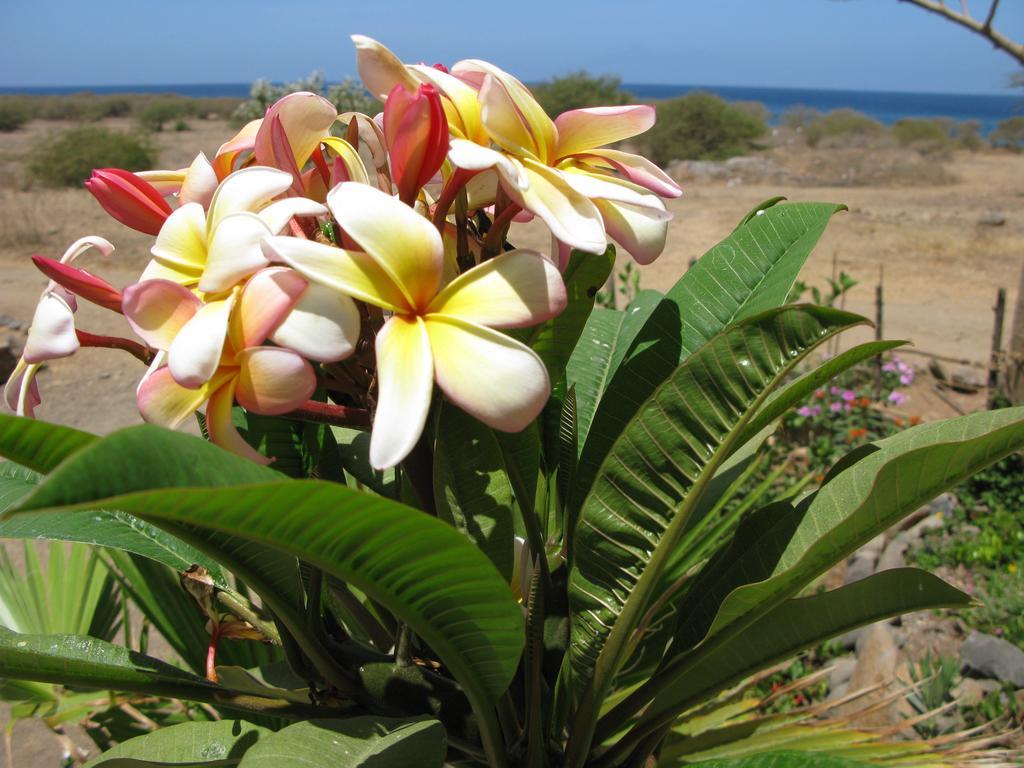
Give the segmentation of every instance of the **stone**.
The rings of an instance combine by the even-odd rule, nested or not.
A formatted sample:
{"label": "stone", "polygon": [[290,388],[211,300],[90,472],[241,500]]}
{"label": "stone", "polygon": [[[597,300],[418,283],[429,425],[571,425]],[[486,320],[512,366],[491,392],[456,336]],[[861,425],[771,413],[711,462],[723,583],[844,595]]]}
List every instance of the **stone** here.
{"label": "stone", "polygon": [[985,385],[980,375],[972,369],[966,368],[962,368],[953,372],[950,381],[950,386],[956,391],[970,394],[978,391]]}
{"label": "stone", "polygon": [[961,648],[962,671],[974,677],[990,678],[1010,683],[1017,688],[1024,688],[1024,651],[1006,640],[978,632],[971,632]]}
{"label": "stone", "polygon": [[844,584],[849,584],[872,575],[875,571],[875,566],[885,546],[885,533],[877,536],[865,544],[849,557],[847,570],[844,580]]}
{"label": "stone", "polygon": [[900,671],[905,665],[890,628],[884,623],[877,623],[863,629],[856,643],[857,655],[856,665],[849,680],[847,690],[853,692],[878,686],[878,689],[838,708],[836,717],[848,717],[850,726],[859,728],[898,726],[912,711],[905,698],[898,698],[886,706],[874,711],[858,714],[886,698],[900,685],[897,678]]}
{"label": "stone", "polygon": [[835,638],[835,642],[843,648],[847,650],[853,650],[856,646],[858,639],[865,629],[861,627],[849,631]]}
{"label": "stone", "polygon": [[948,515],[938,512],[931,514],[919,521],[908,530],[904,534],[910,542],[916,542],[923,538],[925,534],[931,531],[940,530],[944,528],[948,519]]}
{"label": "stone", "polygon": [[951,689],[950,693],[960,706],[974,706],[980,703],[992,692],[1001,689],[1001,684],[996,680],[968,678],[963,679]]}
{"label": "stone", "polygon": [[909,547],[909,543],[904,533],[900,534],[890,541],[879,558],[875,568],[876,573],[886,570],[905,567],[904,555]]}
{"label": "stone", "polygon": [[938,496],[926,505],[934,512],[941,513],[945,516],[949,515],[956,509],[957,505],[956,497],[952,494],[947,492]]}
{"label": "stone", "polygon": [[976,225],[981,226],[996,227],[1003,226],[1006,222],[1006,216],[1000,212],[996,211],[989,211],[980,216]]}
{"label": "stone", "polygon": [[842,657],[832,661],[832,669],[829,675],[828,681],[829,689],[834,690],[847,684],[850,679],[857,664],[857,659],[853,657]]}

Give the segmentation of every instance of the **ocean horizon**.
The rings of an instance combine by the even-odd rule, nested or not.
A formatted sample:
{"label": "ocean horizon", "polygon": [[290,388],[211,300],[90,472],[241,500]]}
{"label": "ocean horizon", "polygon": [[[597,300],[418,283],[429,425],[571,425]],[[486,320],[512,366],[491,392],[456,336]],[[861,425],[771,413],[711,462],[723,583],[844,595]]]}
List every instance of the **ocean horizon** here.
{"label": "ocean horizon", "polygon": [[[757,102],[763,104],[771,114],[771,122],[776,123],[784,112],[796,106],[806,107],[825,112],[841,108],[855,109],[887,125],[904,118],[946,118],[958,121],[978,121],[983,134],[989,133],[999,121],[1024,114],[1024,95],[919,93],[909,92],[708,85],[623,83],[621,87],[641,100],[671,98],[695,91],[711,92],[727,100]],[[0,87],[0,95],[68,95],[78,93],[93,93],[99,95],[126,94],[173,94],[196,98],[245,98],[249,95],[251,83],[209,83],[193,84],[86,86]]]}

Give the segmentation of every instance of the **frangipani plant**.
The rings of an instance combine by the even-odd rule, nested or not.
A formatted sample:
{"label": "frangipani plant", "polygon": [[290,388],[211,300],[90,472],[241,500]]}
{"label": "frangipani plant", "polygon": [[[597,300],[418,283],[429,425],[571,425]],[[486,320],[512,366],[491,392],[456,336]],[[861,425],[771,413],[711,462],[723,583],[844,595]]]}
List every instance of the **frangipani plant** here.
{"label": "frangipani plant", "polygon": [[[760,205],[667,292],[643,291],[626,311],[594,308],[594,297],[614,266],[613,238],[643,263],[660,253],[675,183],[644,159],[607,146],[651,126],[651,107],[577,110],[550,121],[518,79],[475,59],[446,69],[405,65],[374,40],[355,38],[366,88],[385,99],[382,128],[369,115],[340,115],[313,94],[291,94],[225,144],[212,162],[200,155],[189,169],[133,175],[104,170],[90,188],[115,219],[155,236],[153,260],[138,282],[120,291],[79,269],[43,261],[65,307],[76,296],[124,313],[141,342],[74,332],[78,345],[123,348],[147,364],[137,394],[145,424],[100,437],[19,416],[0,417],[0,453],[22,467],[0,474],[3,536],[80,541],[105,546],[122,584],[184,659],[179,667],[97,638],[0,632],[0,672],[6,677],[199,701],[238,721],[183,723],[119,744],[93,764],[174,765],[370,765],[609,768],[735,759],[752,766],[780,745],[771,765],[950,764],[978,754],[947,741],[897,747],[830,724],[816,741],[805,718],[772,718],[732,691],[751,676],[825,638],[910,610],[967,605],[968,596],[926,572],[899,568],[829,592],[809,593],[818,575],[950,485],[1024,445],[1024,410],[1008,409],[919,426],[849,454],[811,491],[746,506],[728,502],[780,416],[841,371],[901,343],[863,343],[798,376],[819,345],[866,320],[835,308],[784,304],[802,265],[838,206],[816,203]],[[551,253],[517,250],[508,241],[509,225],[525,216],[538,216],[553,232]],[[45,412],[24,368],[8,383],[8,402]],[[169,431],[196,412],[208,441]],[[67,337],[67,320],[33,328],[39,339]],[[166,588],[176,571],[187,591]]]}

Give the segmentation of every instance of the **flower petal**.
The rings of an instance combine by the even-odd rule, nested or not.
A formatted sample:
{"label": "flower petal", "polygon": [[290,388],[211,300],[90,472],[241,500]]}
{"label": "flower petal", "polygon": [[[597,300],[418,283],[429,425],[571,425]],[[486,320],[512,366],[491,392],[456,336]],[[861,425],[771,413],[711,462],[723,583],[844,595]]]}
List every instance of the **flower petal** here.
{"label": "flower petal", "polygon": [[270,335],[270,339],[277,345],[291,349],[306,358],[322,362],[335,362],[350,356],[354,350],[360,334],[360,314],[354,302],[350,297],[331,288],[315,283],[311,283],[291,311]]}
{"label": "flower petal", "polygon": [[617,171],[630,181],[663,197],[676,198],[682,195],[682,190],[677,183],[655,164],[638,155],[610,149],[595,149],[575,158],[579,161],[608,167]]}
{"label": "flower petal", "polygon": [[272,203],[259,211],[258,215],[274,235],[280,234],[286,227],[292,218],[298,216],[319,216],[328,214],[328,208],[310,199],[299,197],[291,197]]}
{"label": "flower petal", "polygon": [[256,163],[280,167],[284,159],[275,156],[271,132],[275,119],[279,119],[293,156],[285,167],[293,165],[301,170],[320,141],[327,134],[337,115],[337,111],[331,103],[319,95],[306,91],[288,94],[270,106],[256,135],[254,148]]}
{"label": "flower petal", "polygon": [[243,439],[234,424],[232,411],[236,395],[237,380],[233,378],[211,394],[206,411],[206,423],[211,442],[228,451],[259,464],[265,465],[270,463],[273,459],[263,456]]}
{"label": "flower petal", "polygon": [[651,210],[603,200],[599,200],[596,204],[601,212],[607,232],[615,240],[631,255],[638,264],[645,265],[654,261],[664,250],[667,235],[668,221],[663,216],[655,214]]}
{"label": "flower petal", "polygon": [[524,345],[499,332],[457,318],[444,315],[432,315],[425,320],[434,359],[435,377],[439,386],[452,402],[485,424],[499,430],[513,432],[522,430],[542,411],[550,392],[549,378],[544,364],[534,352]]}
{"label": "flower petal", "polygon": [[218,178],[224,179],[234,170],[235,162],[242,153],[252,150],[255,144],[255,138],[262,124],[262,118],[248,122],[233,138],[221,145],[216,154],[213,165]]}
{"label": "flower petal", "polygon": [[328,194],[328,205],[342,229],[389,275],[412,307],[422,309],[428,304],[439,288],[443,269],[443,244],[437,229],[425,218],[397,199],[378,189],[353,182],[347,182],[339,185]]}
{"label": "flower petal", "polygon": [[210,379],[218,369],[228,328],[228,322],[234,299],[234,293],[227,299],[210,302],[201,307],[196,313],[181,329],[168,347],[168,368],[176,381],[183,386],[192,388],[199,387]]}
{"label": "flower petal", "polygon": [[229,323],[229,340],[236,351],[261,345],[292,310],[308,288],[309,283],[295,271],[284,267],[274,267],[259,271],[247,281],[238,298],[238,306]]}
{"label": "flower petal", "polygon": [[376,338],[377,375],[379,389],[369,451],[371,465],[378,470],[394,466],[407,456],[419,439],[425,424],[430,406],[434,373],[430,341],[423,320],[396,315],[386,322]]}
{"label": "flower petal", "polygon": [[151,252],[164,267],[171,269],[183,275],[198,278],[205,266],[207,245],[206,228],[206,215],[201,205],[197,203],[187,203],[176,210],[168,217],[160,231]]}
{"label": "flower petal", "polygon": [[22,357],[28,363],[38,363],[72,355],[80,346],[75,329],[74,312],[69,303],[58,291],[67,295],[64,289],[58,288],[44,293],[36,307],[29,330]]}
{"label": "flower petal", "polygon": [[123,310],[130,327],[146,344],[155,349],[167,350],[184,325],[196,314],[203,305],[200,299],[192,292],[178,283],[163,279],[141,281],[127,287],[123,295]]}
{"label": "flower petal", "polygon": [[219,186],[210,204],[208,218],[208,227],[210,232],[214,231],[222,219],[231,214],[244,211],[254,212],[275,197],[289,189],[293,182],[291,174],[272,168],[260,166],[252,166],[230,174]]}
{"label": "flower petal", "polygon": [[570,186],[582,195],[592,200],[603,199],[649,209],[654,217],[660,215],[666,219],[671,218],[661,198],[626,180],[604,173],[592,173],[573,164],[568,167],[560,167],[563,177]]}
{"label": "flower petal", "polygon": [[498,169],[502,176],[517,187],[524,189],[528,186],[528,180],[521,165],[502,153],[490,148],[462,139],[452,139],[450,143],[448,158],[457,167],[473,171],[481,171],[492,168]]}
{"label": "flower petal", "polygon": [[240,212],[224,217],[213,231],[208,250],[206,265],[198,284],[199,290],[208,293],[220,293],[231,288],[244,278],[254,273],[269,263],[261,247],[261,241],[272,234],[263,219],[252,213]]}
{"label": "flower petal", "polygon": [[387,310],[392,311],[409,311],[408,303],[391,278],[368,254],[350,251],[318,242],[292,237],[281,236],[268,238],[263,241],[266,254],[269,258],[283,262],[310,280]]}
{"label": "flower petal", "polygon": [[150,372],[140,385],[137,394],[137,404],[141,415],[146,422],[155,424],[173,429],[177,428],[202,407],[213,392],[234,376],[234,372],[221,375],[197,388],[191,389],[182,386],[176,382],[167,367],[162,367]]}
{"label": "flower petal", "polygon": [[38,387],[35,381],[35,376],[41,366],[37,364],[28,364],[20,358],[4,387],[4,398],[7,405],[16,415],[34,418],[34,410],[41,402]]}
{"label": "flower petal", "polygon": [[515,250],[504,253],[469,270],[450,283],[431,303],[428,311],[457,317],[470,322],[491,327],[527,327],[549,319],[564,309],[567,299],[562,277],[554,265],[539,253],[525,250]]}
{"label": "flower petal", "polygon": [[629,105],[623,106],[592,107],[567,111],[558,116],[554,121],[558,131],[558,145],[556,157],[561,158],[591,149],[597,148],[635,136],[650,129],[655,124],[655,108],[648,105]]}
{"label": "flower petal", "polygon": [[417,88],[417,81],[402,62],[388,49],[374,39],[361,35],[352,35],[351,40],[355,44],[357,55],[357,67],[365,88],[377,98],[383,101],[396,84],[403,83],[411,92]]}
{"label": "flower petal", "polygon": [[484,79],[479,95],[483,125],[491,138],[503,149],[514,154],[544,159],[544,147],[539,144],[521,112],[517,109],[514,101],[502,83],[494,77],[489,76]]}
{"label": "flower petal", "polygon": [[237,357],[241,369],[235,396],[239,404],[252,412],[265,415],[279,415],[296,409],[309,400],[316,388],[316,376],[311,365],[299,355],[291,350],[275,347],[252,347],[240,352]]}
{"label": "flower petal", "polygon": [[344,169],[347,181],[353,181],[366,184],[370,183],[369,177],[362,159],[359,154],[351,144],[342,138],[329,136],[322,139],[322,143],[336,156],[335,161],[340,161]]}
{"label": "flower petal", "polygon": [[506,184],[504,189],[514,201],[543,220],[555,237],[573,247],[586,252],[598,254],[603,253],[607,246],[607,241],[599,212],[593,202],[576,192],[556,169],[550,168],[534,161],[526,160],[524,165],[529,181],[529,186],[525,191]]}
{"label": "flower petal", "polygon": [[421,79],[429,82],[436,86],[446,98],[445,109],[450,129],[455,136],[479,143],[488,143],[488,138],[483,128],[477,90],[450,74],[426,65],[413,65],[409,68]]}
{"label": "flower petal", "polygon": [[205,209],[210,204],[218,186],[218,180],[215,170],[204,153],[200,152],[193,161],[186,173],[182,182],[179,195],[179,200],[181,204],[193,202],[198,203]]}

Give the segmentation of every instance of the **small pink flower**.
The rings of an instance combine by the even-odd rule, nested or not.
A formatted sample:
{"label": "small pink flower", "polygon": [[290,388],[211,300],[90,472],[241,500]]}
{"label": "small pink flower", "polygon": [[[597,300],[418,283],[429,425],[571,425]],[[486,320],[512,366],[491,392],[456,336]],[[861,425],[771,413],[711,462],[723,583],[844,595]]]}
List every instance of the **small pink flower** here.
{"label": "small pink flower", "polygon": [[889,402],[897,406],[903,404],[907,400],[907,396],[903,393],[897,390],[893,390],[888,397]]}
{"label": "small pink flower", "polygon": [[840,401],[834,401],[829,406],[830,411],[834,413],[838,413],[843,410],[843,406],[844,404]]}
{"label": "small pink flower", "polygon": [[851,390],[844,390],[841,396],[844,401],[848,403],[852,402],[858,398],[855,392]]}

